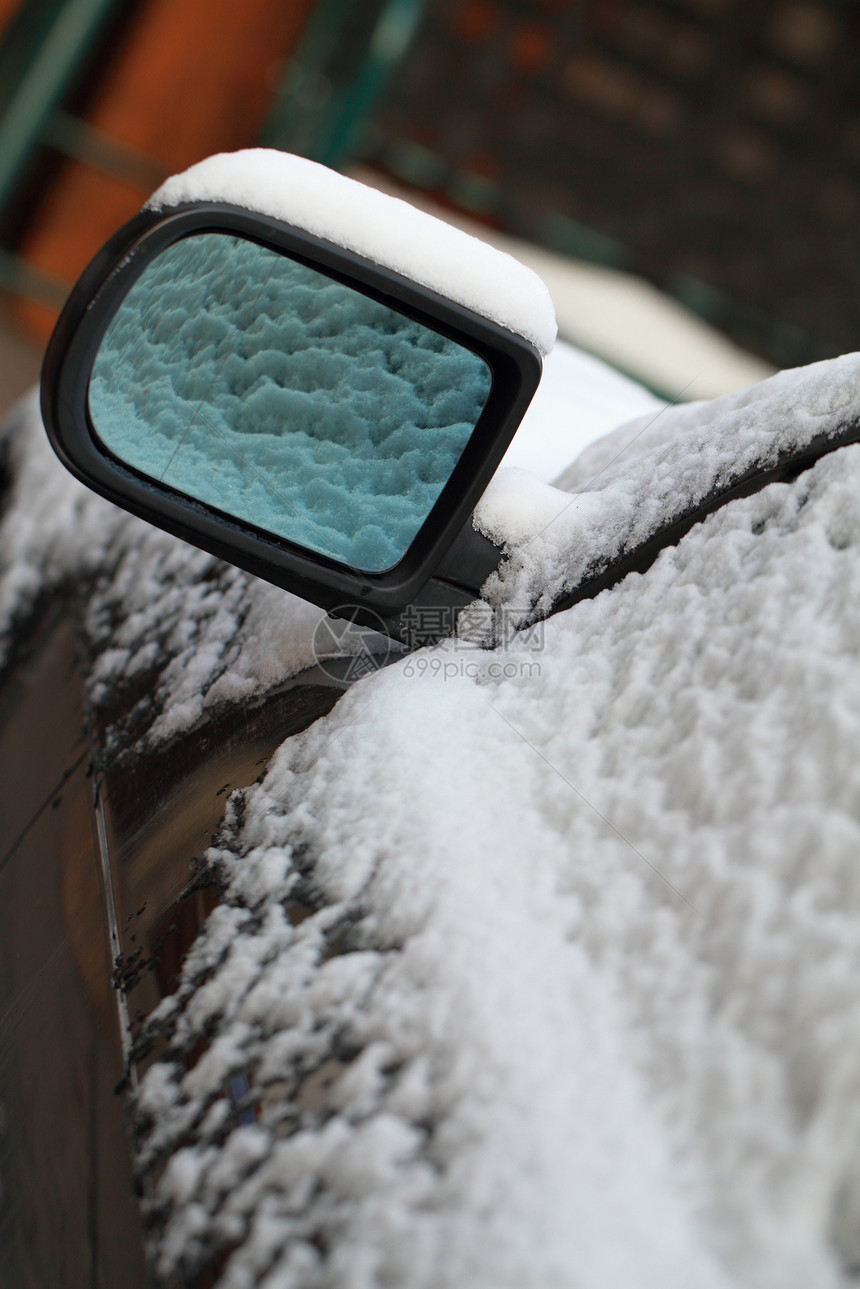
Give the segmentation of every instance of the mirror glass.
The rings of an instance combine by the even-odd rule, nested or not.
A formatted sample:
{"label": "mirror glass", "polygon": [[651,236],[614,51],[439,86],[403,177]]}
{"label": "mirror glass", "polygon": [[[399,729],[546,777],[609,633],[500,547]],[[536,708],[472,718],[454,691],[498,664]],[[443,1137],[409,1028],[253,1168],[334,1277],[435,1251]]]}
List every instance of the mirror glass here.
{"label": "mirror glass", "polygon": [[151,262],[123,300],[98,350],[89,387],[90,420],[98,437],[111,454],[144,475],[230,515],[364,572],[384,572],[404,556],[456,466],[490,393],[489,364],[465,347],[309,267],[234,234],[207,231],[174,243]]}

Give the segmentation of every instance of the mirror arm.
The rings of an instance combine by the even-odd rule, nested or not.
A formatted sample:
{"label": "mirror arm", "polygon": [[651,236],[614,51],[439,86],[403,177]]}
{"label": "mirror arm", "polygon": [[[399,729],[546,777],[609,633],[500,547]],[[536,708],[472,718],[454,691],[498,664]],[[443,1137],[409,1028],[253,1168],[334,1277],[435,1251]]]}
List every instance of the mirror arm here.
{"label": "mirror arm", "polygon": [[413,649],[429,645],[454,634],[459,613],[479,597],[481,586],[500,563],[503,551],[474,528],[470,517],[429,580],[414,601],[400,612],[383,619],[388,634]]}
{"label": "mirror arm", "polygon": [[463,588],[471,593],[473,599],[477,597],[484,582],[498,567],[502,558],[502,550],[475,528],[470,517],[435,570],[434,576]]}

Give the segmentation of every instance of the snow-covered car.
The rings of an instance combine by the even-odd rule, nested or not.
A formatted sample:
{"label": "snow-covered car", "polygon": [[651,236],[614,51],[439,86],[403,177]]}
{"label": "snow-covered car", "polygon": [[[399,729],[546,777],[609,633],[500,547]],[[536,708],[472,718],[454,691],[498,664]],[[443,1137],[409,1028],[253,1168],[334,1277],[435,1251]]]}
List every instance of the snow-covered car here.
{"label": "snow-covered car", "polygon": [[[692,1289],[849,1287],[860,1273],[860,1018],[855,997],[860,954],[860,565],[860,359],[853,355],[781,375],[710,403],[671,407],[565,348],[546,357],[543,387],[571,418],[590,397],[618,427],[578,455],[552,485],[504,466],[482,490],[469,523],[497,561],[456,608],[415,595],[398,613],[421,612],[425,640],[391,644],[361,616],[344,630],[317,605],[125,512],[75,481],[52,456],[34,399],[23,404],[5,427],[0,602],[5,674],[0,745],[0,924],[1,1278],[3,1285],[166,1285],[432,1289]],[[199,200],[236,200],[237,191],[209,190]]]}

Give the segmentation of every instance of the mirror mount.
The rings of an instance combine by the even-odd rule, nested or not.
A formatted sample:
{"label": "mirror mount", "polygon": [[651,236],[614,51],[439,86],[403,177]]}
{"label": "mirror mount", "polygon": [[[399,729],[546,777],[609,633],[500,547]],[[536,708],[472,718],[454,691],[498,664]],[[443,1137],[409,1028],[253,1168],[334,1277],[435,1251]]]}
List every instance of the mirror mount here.
{"label": "mirror mount", "polygon": [[458,535],[415,601],[402,611],[384,620],[384,631],[411,649],[427,646],[456,633],[458,614],[479,598],[482,585],[497,568],[502,558],[502,550],[475,529],[470,519]]}
{"label": "mirror mount", "polygon": [[470,519],[457,536],[437,567],[436,577],[467,590],[473,599],[477,597],[484,582],[497,569],[502,558],[502,550],[476,529]]}

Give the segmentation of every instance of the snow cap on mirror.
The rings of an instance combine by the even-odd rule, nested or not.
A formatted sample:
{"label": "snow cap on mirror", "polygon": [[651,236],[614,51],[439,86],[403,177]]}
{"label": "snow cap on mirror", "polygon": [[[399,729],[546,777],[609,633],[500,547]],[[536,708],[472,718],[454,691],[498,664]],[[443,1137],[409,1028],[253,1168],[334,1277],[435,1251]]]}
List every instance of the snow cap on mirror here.
{"label": "snow cap on mirror", "polygon": [[339,245],[426,287],[527,339],[544,355],[552,349],[557,331],[554,306],[544,281],[516,259],[406,203],[303,157],[262,148],[215,155],[166,180],[145,205],[156,210],[190,201],[222,201],[282,220]]}

